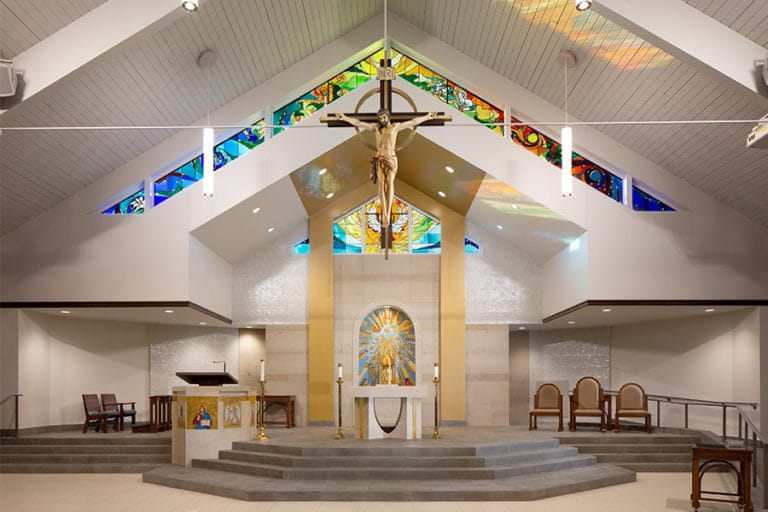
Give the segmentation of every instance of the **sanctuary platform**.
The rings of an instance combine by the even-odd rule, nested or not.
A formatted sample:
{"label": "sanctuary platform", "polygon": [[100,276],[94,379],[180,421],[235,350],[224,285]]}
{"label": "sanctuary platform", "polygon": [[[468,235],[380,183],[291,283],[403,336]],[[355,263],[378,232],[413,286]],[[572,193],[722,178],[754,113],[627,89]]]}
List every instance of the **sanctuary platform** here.
{"label": "sanctuary platform", "polygon": [[250,501],[505,501],[532,500],[636,481],[635,472],[614,465],[597,463],[594,455],[580,455],[575,447],[562,446],[551,432],[523,432],[506,427],[463,427],[441,428],[442,439],[333,439],[336,428],[307,427],[295,429],[269,430],[269,441],[242,441],[232,443],[231,449],[220,451],[218,459],[193,459],[190,466],[166,465],[144,473],[144,482]]}

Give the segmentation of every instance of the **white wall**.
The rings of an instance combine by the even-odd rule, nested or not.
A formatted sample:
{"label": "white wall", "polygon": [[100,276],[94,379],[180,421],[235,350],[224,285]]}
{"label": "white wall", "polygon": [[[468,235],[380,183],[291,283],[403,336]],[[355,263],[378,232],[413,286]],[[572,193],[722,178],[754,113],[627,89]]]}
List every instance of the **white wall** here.
{"label": "white wall", "polygon": [[[733,339],[734,365],[733,370],[734,382],[733,386],[734,392],[733,401],[761,403],[760,383],[760,308],[753,308],[745,311],[731,314],[734,326],[733,332],[734,340]],[[767,389],[762,395],[768,394]]]}
{"label": "white wall", "polygon": [[[308,350],[308,330],[306,325],[280,325],[266,327],[266,353],[265,357],[266,375],[265,394],[295,395],[295,420],[297,426],[306,426],[308,422],[308,397],[309,393],[308,370],[309,361]],[[280,409],[276,409],[267,413],[267,421],[284,421],[285,415]]]}
{"label": "white wall", "polygon": [[262,247],[259,251],[246,260],[234,266],[232,285],[232,319],[237,324],[266,325],[307,324],[308,264],[308,256],[295,254],[293,250],[293,245],[307,236],[307,223],[302,223],[289,230],[267,246]]}
{"label": "white wall", "polygon": [[[19,311],[15,309],[0,309],[0,401],[11,395],[19,392]],[[0,429],[7,429],[14,428],[15,422],[15,404],[14,399],[9,399],[0,408]]]}
{"label": "white wall", "polygon": [[231,317],[232,301],[232,281],[231,277],[232,271],[230,264],[194,237],[189,236],[189,277],[190,289],[189,293],[190,301],[227,317]]}
{"label": "white wall", "polygon": [[176,372],[203,371],[222,371],[223,363],[212,363],[216,361],[227,361],[227,372],[237,378],[239,370],[238,341],[238,330],[233,328],[211,328],[191,326],[180,326],[151,324],[148,331],[150,371],[149,382],[152,395],[170,395],[173,386],[184,386],[189,385],[176,376]]}
{"label": "white wall", "polygon": [[135,401],[139,418],[145,418],[148,405],[149,387],[149,355],[146,324],[82,319],[21,311],[19,318],[19,392],[24,394],[20,417],[20,428],[54,425],[78,424],[84,421],[82,393],[116,393],[119,401]]}
{"label": "white wall", "polygon": [[510,420],[510,362],[509,351],[510,343],[508,325],[466,325],[466,425],[473,426],[509,425]]}
{"label": "white wall", "polygon": [[482,251],[480,254],[468,254],[465,258],[465,280],[466,312],[465,316],[467,324],[484,324],[539,323],[542,316],[542,303],[541,290],[542,272],[532,259],[520,248],[467,221],[465,224],[466,234],[479,243]]}
{"label": "white wall", "polygon": [[[750,365],[742,375],[736,376],[735,361],[750,357],[745,353],[756,348],[746,327],[743,313],[711,315],[613,327],[611,343],[611,387],[616,390],[625,382],[635,382],[643,386],[647,393],[719,401],[735,401],[738,389],[739,396],[754,396],[758,394],[759,378]],[[722,435],[722,408],[691,406],[689,412],[689,425],[694,428],[703,428]],[[684,427],[684,406],[662,404],[662,425]],[[728,420],[731,434],[737,428],[735,414],[729,413]],[[650,407],[655,422],[656,411],[653,403]],[[757,354],[753,352],[752,357],[757,358]]]}

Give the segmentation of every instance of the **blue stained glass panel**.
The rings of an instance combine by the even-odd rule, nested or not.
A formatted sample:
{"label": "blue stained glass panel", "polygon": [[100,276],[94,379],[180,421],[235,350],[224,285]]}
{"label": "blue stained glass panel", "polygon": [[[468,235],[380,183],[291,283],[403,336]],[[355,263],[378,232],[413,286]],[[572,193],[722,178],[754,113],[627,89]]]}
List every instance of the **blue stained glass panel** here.
{"label": "blue stained glass panel", "polygon": [[301,255],[306,255],[310,253],[310,245],[309,238],[307,238],[297,243],[293,246],[294,253]]}
{"label": "blue stained glass panel", "polygon": [[632,194],[633,210],[638,211],[675,211],[674,208],[646,192],[633,185],[632,190]]}
{"label": "blue stained glass panel", "polygon": [[134,193],[122,200],[111,206],[102,212],[104,214],[116,214],[121,215],[136,214],[140,214],[144,212],[146,204],[145,191],[142,187],[142,189]]}
{"label": "blue stained glass panel", "polygon": [[415,254],[439,254],[441,251],[441,224],[434,219],[411,207],[411,235],[412,239],[411,246],[411,252]]}
{"label": "blue stained glass panel", "polygon": [[464,241],[465,251],[466,254],[477,254],[481,253],[481,251],[479,243],[475,241],[468,237],[465,237]]}

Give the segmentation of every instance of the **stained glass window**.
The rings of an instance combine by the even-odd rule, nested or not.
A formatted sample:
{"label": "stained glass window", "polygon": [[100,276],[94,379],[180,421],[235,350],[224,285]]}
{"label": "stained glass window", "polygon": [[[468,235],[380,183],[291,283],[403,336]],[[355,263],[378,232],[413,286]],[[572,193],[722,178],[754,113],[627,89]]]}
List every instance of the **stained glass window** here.
{"label": "stained glass window", "polygon": [[296,243],[293,247],[294,253],[298,254],[303,255],[309,254],[310,250],[310,245],[309,238],[305,238],[305,239],[301,241]]}
{"label": "stained glass window", "polygon": [[[574,152],[572,156],[572,174],[575,178],[580,180],[618,202],[623,201],[622,188],[623,179],[580,155]],[[554,166],[561,167],[562,163],[562,147],[560,143],[528,126],[519,124],[511,127],[511,136],[513,141],[533,153],[544,158]],[[510,117],[510,123],[521,123],[516,118]]]}
{"label": "stained glass window", "polygon": [[[416,385],[415,344],[415,331],[413,323],[405,312],[395,306],[384,306],[371,311],[363,320],[360,327],[358,342],[358,386],[374,386],[387,381],[397,385],[402,385],[407,382]],[[382,371],[392,373],[382,375]]]}
{"label": "stained glass window", "polygon": [[[495,131],[503,135],[504,111],[397,50],[391,49],[392,66],[400,77]],[[293,101],[275,110],[272,121],[276,125],[291,126],[342,96],[375,78],[378,63],[384,56],[384,50],[380,49]],[[233,135],[214,148],[214,169],[217,170],[263,143],[265,139],[265,122],[262,118],[252,126]],[[573,176],[617,201],[622,202],[623,179],[574,152],[573,157]],[[198,155],[189,161],[156,180],[153,185],[155,206],[202,179],[202,155]],[[558,167],[561,165],[561,144],[527,125],[511,126],[511,134],[513,141]],[[634,210],[675,211],[673,208],[644,191],[633,188],[633,206]],[[143,193],[138,192],[105,210],[104,214],[125,213],[141,213],[145,206]],[[350,238],[349,232],[334,228],[334,243],[345,248],[343,252],[360,252],[373,250],[373,244],[363,244],[360,237],[356,245]],[[409,248],[413,252],[428,252],[436,248],[439,253],[439,242],[434,247],[434,239],[439,240],[439,222],[430,231],[418,235],[422,238],[409,238],[417,246]],[[404,244],[405,232],[396,224],[394,252],[408,252]],[[371,217],[366,236],[376,229],[376,220]],[[520,123],[517,119],[510,117],[511,123]],[[274,134],[283,130],[275,127]],[[412,218],[408,223],[414,225]]]}
{"label": "stained glass window", "polygon": [[[240,131],[214,147],[214,169],[215,171],[263,143],[265,139],[265,124],[263,119],[256,122],[250,127]],[[193,159],[158,179],[154,182],[155,206],[202,179],[203,173],[203,155],[198,155]]]}
{"label": "stained glass window", "polygon": [[632,186],[632,196],[633,210],[638,211],[675,211],[674,208],[634,185]]}
{"label": "stained glass window", "polygon": [[464,241],[465,253],[468,254],[477,254],[481,252],[479,243],[475,241],[468,237],[465,237]]}
{"label": "stained glass window", "polygon": [[140,214],[144,212],[146,204],[145,191],[143,187],[142,189],[134,193],[122,200],[111,206],[102,212],[104,214],[118,214],[122,215],[131,214]]}
{"label": "stained glass window", "polygon": [[[390,252],[396,254],[440,254],[440,222],[399,199],[395,198],[392,213],[392,244]],[[378,198],[374,198],[336,221],[333,226],[334,254],[382,254],[380,213],[380,202]]]}
{"label": "stained glass window", "polygon": [[[399,76],[421,89],[442,100],[452,107],[473,119],[484,124],[504,122],[504,111],[497,107],[478,97],[466,89],[451,81],[396,50],[391,50],[392,64]],[[492,125],[488,127],[503,136],[503,125]]]}

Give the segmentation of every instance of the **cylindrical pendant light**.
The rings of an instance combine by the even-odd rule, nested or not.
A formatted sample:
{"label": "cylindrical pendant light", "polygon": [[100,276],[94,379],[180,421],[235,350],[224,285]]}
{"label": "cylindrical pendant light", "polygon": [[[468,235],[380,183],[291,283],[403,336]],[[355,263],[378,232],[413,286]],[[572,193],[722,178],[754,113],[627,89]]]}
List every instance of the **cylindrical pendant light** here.
{"label": "cylindrical pendant light", "polygon": [[561,176],[561,195],[564,197],[572,196],[572,163],[573,141],[572,129],[568,126],[562,127],[561,140],[562,145],[561,148],[562,153],[561,158],[562,163]]}
{"label": "cylindrical pendant light", "polygon": [[214,170],[214,156],[213,152],[214,140],[214,135],[213,128],[207,127],[203,129],[203,196],[210,197],[214,195],[214,178],[213,174]]}

